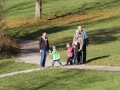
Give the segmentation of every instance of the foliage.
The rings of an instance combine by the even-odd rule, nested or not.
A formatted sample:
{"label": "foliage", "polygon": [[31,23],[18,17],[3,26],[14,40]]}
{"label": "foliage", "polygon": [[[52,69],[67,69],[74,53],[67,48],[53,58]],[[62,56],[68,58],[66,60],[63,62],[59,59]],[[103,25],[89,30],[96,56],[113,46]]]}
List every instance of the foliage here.
{"label": "foliage", "polygon": [[4,29],[1,28],[0,31],[0,55],[1,53],[0,58],[2,55],[9,54],[16,54],[14,53],[19,52],[19,45],[17,45],[15,41],[6,33]]}
{"label": "foliage", "polygon": [[4,29],[4,25],[2,21],[3,17],[3,12],[4,0],[0,0],[0,60],[3,55],[15,53],[19,51],[19,47],[16,43],[8,34]]}

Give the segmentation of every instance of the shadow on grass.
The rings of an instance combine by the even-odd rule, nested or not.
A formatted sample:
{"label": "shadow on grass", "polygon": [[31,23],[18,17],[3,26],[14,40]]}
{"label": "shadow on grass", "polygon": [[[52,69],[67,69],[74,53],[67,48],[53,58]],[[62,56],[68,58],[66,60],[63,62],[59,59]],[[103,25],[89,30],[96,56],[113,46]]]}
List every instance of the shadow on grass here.
{"label": "shadow on grass", "polygon": [[[119,34],[120,32],[120,27],[115,28],[117,27],[114,28],[100,29],[92,31],[86,32],[89,34],[89,38],[90,44],[102,44],[109,43],[113,41],[119,40],[119,38],[117,34]],[[58,40],[54,43],[51,45],[55,44],[60,50],[64,50],[65,48],[66,43],[72,43],[72,38],[74,37],[65,37],[63,38]]]}
{"label": "shadow on grass", "polygon": [[34,4],[29,1],[30,2],[22,2],[14,5],[6,9],[5,12],[8,12],[12,10],[14,11],[18,11],[26,9],[28,9],[35,6]]}
{"label": "shadow on grass", "polygon": [[101,56],[97,57],[87,60],[86,64],[87,63],[91,63],[90,62],[100,59],[107,58],[111,55],[107,55],[105,56]]}
{"label": "shadow on grass", "polygon": [[99,24],[106,22],[108,22],[116,20],[120,18],[120,16],[119,15],[115,15],[117,16],[107,17],[97,20],[93,21],[88,21],[91,20],[97,17],[102,17],[100,16],[95,16],[91,18],[82,20],[83,22],[82,24],[80,20],[71,22],[68,24],[74,24],[78,25],[76,24],[83,26],[87,25],[91,26],[89,25],[93,26],[98,23]]}
{"label": "shadow on grass", "polygon": [[[81,5],[80,6],[82,7],[76,8],[75,9],[64,14],[60,14],[64,9],[64,8],[60,10],[55,13],[53,18],[47,19],[49,20],[53,20],[58,18],[63,17],[74,14],[84,14],[88,11],[98,9],[104,9],[110,7],[114,7],[119,4],[116,3],[119,3],[119,0],[114,0],[114,1],[103,3],[100,1],[92,3],[84,3]],[[90,4],[94,4],[90,6],[87,5]]]}
{"label": "shadow on grass", "polygon": [[[89,37],[90,44],[102,44],[109,43],[113,41],[119,40],[119,38],[117,34],[119,34],[120,32],[120,27],[114,27],[112,28],[100,29],[89,31],[87,32]],[[24,39],[28,39],[32,38],[31,39],[40,37],[41,36],[43,31],[47,31],[48,34],[52,34],[67,30],[69,30],[69,28],[73,28],[75,26],[54,26],[56,27],[45,28],[47,29],[42,29],[32,33],[27,33],[23,36],[19,37],[21,38]],[[65,44],[68,43],[72,43],[72,40],[74,33],[70,33],[72,34],[69,36],[65,35],[65,33],[62,34],[64,35],[58,36],[60,38],[58,39],[52,43],[50,44],[52,45],[56,45],[58,49],[59,48],[61,50],[65,49]],[[54,38],[57,38],[55,37],[54,36],[53,34],[53,37]]]}
{"label": "shadow on grass", "polygon": [[[67,30],[71,27],[69,26],[53,26],[55,27],[50,27],[43,29],[38,30],[32,33],[27,33],[27,31],[25,35],[20,37],[21,38],[29,39],[32,38],[30,39],[36,38],[41,36],[44,31],[48,33],[46,34],[52,34],[56,33]],[[21,33],[18,31],[18,33],[17,33],[13,36],[17,36],[17,34]]]}
{"label": "shadow on grass", "polygon": [[92,31],[90,31],[88,32],[90,40],[90,44],[103,44],[108,43],[114,41],[119,40],[119,37],[116,35],[120,33],[120,27],[116,27],[114,28],[100,29]]}

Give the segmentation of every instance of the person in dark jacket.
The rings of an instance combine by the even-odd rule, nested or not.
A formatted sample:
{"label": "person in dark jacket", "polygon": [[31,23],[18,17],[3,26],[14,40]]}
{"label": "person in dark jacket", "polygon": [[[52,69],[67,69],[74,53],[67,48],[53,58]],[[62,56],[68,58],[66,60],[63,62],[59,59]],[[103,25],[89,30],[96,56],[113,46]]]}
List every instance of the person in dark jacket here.
{"label": "person in dark jacket", "polygon": [[83,63],[86,63],[86,47],[89,43],[88,35],[87,35],[86,31],[82,30],[82,27],[80,26],[78,26],[78,29],[83,36],[84,42],[83,47],[82,51],[83,49]]}
{"label": "person in dark jacket", "polygon": [[39,41],[39,44],[41,56],[40,65],[41,69],[45,69],[45,65],[46,59],[49,49],[49,42],[47,37],[47,33],[45,32],[43,32],[42,36]]}
{"label": "person in dark jacket", "polygon": [[75,40],[73,46],[74,50],[74,54],[73,61],[73,65],[76,65],[77,64],[76,59],[77,61],[78,51],[78,44]]}

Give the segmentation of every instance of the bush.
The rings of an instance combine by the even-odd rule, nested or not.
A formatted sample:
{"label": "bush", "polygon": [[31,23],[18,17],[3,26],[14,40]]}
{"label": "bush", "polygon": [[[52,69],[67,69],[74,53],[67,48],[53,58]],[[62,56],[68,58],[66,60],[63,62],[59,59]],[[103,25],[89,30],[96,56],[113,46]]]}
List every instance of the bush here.
{"label": "bush", "polygon": [[5,29],[0,29],[0,53],[1,55],[6,54],[13,54],[19,51],[19,46],[7,33],[3,30]]}
{"label": "bush", "polygon": [[2,23],[3,16],[2,18],[3,14],[3,4],[4,0],[0,0],[0,60],[2,56],[5,55],[13,54],[19,51],[19,45],[11,38],[13,37],[10,37],[4,29],[4,27],[3,29],[4,25]]}

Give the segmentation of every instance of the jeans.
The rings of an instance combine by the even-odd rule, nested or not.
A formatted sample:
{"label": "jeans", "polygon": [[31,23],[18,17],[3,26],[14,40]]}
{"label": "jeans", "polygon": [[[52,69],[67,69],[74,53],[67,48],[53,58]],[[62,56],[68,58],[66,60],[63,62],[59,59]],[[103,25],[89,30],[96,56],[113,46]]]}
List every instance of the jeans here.
{"label": "jeans", "polygon": [[48,53],[48,51],[47,50],[43,50],[42,48],[41,52],[41,56],[40,65],[41,67],[45,67],[46,58]]}
{"label": "jeans", "polygon": [[77,64],[76,59],[77,59],[77,55],[79,54],[76,53],[78,52],[74,53],[73,64]]}
{"label": "jeans", "polygon": [[53,60],[52,65],[52,67],[54,67],[54,63],[57,61],[62,67],[62,62],[61,64],[60,60]]}

